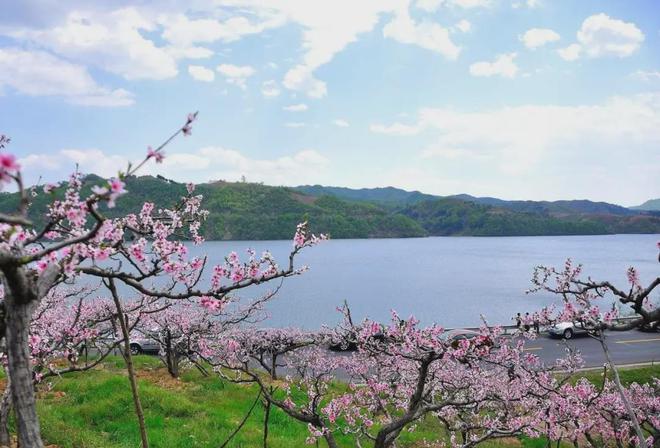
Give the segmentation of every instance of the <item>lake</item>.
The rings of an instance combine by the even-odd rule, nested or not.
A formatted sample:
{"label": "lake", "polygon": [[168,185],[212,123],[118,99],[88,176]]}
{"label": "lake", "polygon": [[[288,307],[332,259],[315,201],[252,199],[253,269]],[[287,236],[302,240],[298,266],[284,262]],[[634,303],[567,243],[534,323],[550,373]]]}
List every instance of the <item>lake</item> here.
{"label": "lake", "polygon": [[[605,236],[490,237],[443,237],[396,239],[333,240],[304,251],[298,258],[298,265],[307,265],[311,268],[303,275],[285,280],[279,294],[266,306],[270,316],[263,326],[297,326],[311,329],[338,322],[340,317],[335,308],[347,299],[356,319],[367,317],[388,321],[392,308],[404,317],[413,315],[425,323],[437,322],[446,327],[478,326],[482,313],[491,323],[510,324],[516,312],[532,311],[552,302],[554,298],[546,294],[526,295],[534,266],[542,264],[561,266],[567,257],[584,265],[584,273],[596,279],[613,281],[625,289],[627,285],[625,271],[630,266],[636,266],[643,284],[660,274],[656,244],[660,239],[660,235],[609,235]],[[283,266],[291,246],[291,241],[258,241],[214,242],[191,248],[191,255],[205,253],[209,255],[211,265],[219,262],[233,249],[243,256],[249,247],[259,251],[269,249]],[[259,290],[249,289],[242,293],[244,299],[255,296]]]}

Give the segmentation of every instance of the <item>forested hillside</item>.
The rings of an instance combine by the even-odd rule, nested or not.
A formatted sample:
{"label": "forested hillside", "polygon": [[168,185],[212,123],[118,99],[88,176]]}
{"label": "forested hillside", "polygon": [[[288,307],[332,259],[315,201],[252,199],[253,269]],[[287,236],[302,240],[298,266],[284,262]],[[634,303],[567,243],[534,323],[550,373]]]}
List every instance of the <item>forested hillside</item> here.
{"label": "forested hillside", "polygon": [[[427,235],[419,224],[404,215],[387,211],[373,204],[349,202],[328,196],[318,198],[305,195],[285,187],[275,187],[252,183],[218,183],[198,184],[196,192],[204,196],[204,207],[211,212],[202,232],[208,239],[227,240],[255,239],[259,240],[291,238],[298,222],[309,220],[311,229],[315,232],[329,233],[335,238],[411,237]],[[110,216],[118,216],[137,211],[144,201],[152,201],[158,206],[169,206],[185,194],[186,189],[184,184],[150,176],[127,178],[126,187],[131,194],[123,196],[115,208],[102,210]],[[30,218],[36,222],[43,222],[48,196],[39,191],[30,210]],[[2,193],[0,197],[0,211],[9,212],[16,206],[17,194]],[[85,179],[86,190],[103,182],[98,176],[90,175]],[[64,188],[60,187],[55,194],[61,194]]]}
{"label": "forested hillside", "polygon": [[578,214],[556,217],[546,213],[518,212],[506,208],[474,203],[452,198],[442,198],[434,200],[421,202],[404,208],[401,213],[418,222],[430,235],[464,235],[487,236],[532,235],[578,235],[622,233],[660,233],[660,218],[652,216],[586,215]]}
{"label": "forested hillside", "polygon": [[653,199],[646,201],[642,204],[638,206],[630,207],[630,209],[635,210],[655,211],[660,212],[660,198],[656,199]]}
{"label": "forested hillside", "polygon": [[[226,240],[290,239],[298,221],[309,220],[313,232],[329,233],[333,238],[379,238],[460,235],[491,236],[600,234],[621,233],[660,233],[660,216],[651,212],[636,212],[612,204],[581,201],[536,202],[532,201],[505,201],[494,198],[476,198],[465,195],[444,198],[392,188],[366,189],[355,190],[337,187],[312,186],[291,188],[241,182],[237,183],[217,182],[198,185],[196,191],[204,196],[204,207],[211,212],[202,230],[207,239]],[[115,208],[102,210],[109,215],[116,216],[138,211],[143,201],[153,201],[158,206],[169,206],[186,193],[185,185],[159,177],[143,176],[126,179],[127,187],[131,194],[123,196]],[[33,200],[30,216],[36,223],[45,221],[46,202],[50,198],[40,192]],[[10,212],[17,200],[16,194],[4,193],[0,195],[0,211]],[[90,175],[85,179],[86,190],[105,181],[98,176]],[[61,195],[64,190],[61,186],[55,193]]]}

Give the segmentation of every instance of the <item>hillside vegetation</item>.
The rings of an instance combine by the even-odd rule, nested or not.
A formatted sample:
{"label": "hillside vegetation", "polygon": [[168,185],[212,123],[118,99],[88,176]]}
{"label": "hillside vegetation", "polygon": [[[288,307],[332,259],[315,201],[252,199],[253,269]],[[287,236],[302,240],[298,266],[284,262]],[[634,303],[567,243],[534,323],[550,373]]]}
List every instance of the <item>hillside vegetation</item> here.
{"label": "hillside vegetation", "polygon": [[630,209],[635,210],[656,211],[660,212],[660,198],[656,199],[653,199],[649,200],[638,206],[630,207]]}
{"label": "hillside vegetation", "polygon": [[[217,182],[198,185],[196,191],[204,196],[204,207],[211,212],[203,228],[204,235],[210,240],[262,240],[290,238],[298,222],[309,220],[313,232],[329,233],[333,238],[379,238],[459,235],[490,236],[603,234],[624,233],[660,233],[660,213],[635,211],[611,204],[586,201],[537,202],[533,201],[505,201],[494,198],[477,198],[467,195],[440,197],[392,188],[364,189],[356,190],[338,187],[308,186],[291,188],[241,182],[237,183]],[[186,193],[185,185],[159,177],[144,176],[127,178],[127,188],[131,194],[123,196],[114,209],[103,209],[104,213],[115,216],[138,211],[143,201],[151,201],[162,207],[173,204]],[[50,198],[40,192],[33,200],[29,218],[40,224],[45,220],[46,204]],[[2,193],[0,197],[0,211],[9,212],[15,208],[17,194]],[[85,179],[86,190],[104,181],[97,176],[91,174]],[[62,196],[63,186],[54,193]]]}
{"label": "hillside vegetation", "polygon": [[[424,229],[413,220],[399,213],[392,213],[373,204],[344,201],[330,196],[316,197],[308,196],[286,187],[275,187],[252,183],[232,183],[219,182],[198,185],[195,192],[204,196],[204,208],[211,212],[203,228],[204,235],[211,240],[255,240],[288,239],[292,237],[296,224],[304,220],[309,220],[312,231],[329,233],[335,238],[413,237],[426,235]],[[118,200],[115,209],[102,209],[108,216],[119,216],[127,213],[138,212],[143,202],[150,201],[161,207],[173,205],[186,191],[185,185],[157,177],[143,176],[126,179],[126,189],[131,193]],[[41,192],[33,201],[29,218],[38,223],[43,223],[49,198]],[[0,210],[6,212],[13,210],[17,201],[17,194],[0,194]],[[98,176],[88,175],[85,181],[85,193],[93,186],[104,182]],[[55,193],[62,196],[63,186]]]}

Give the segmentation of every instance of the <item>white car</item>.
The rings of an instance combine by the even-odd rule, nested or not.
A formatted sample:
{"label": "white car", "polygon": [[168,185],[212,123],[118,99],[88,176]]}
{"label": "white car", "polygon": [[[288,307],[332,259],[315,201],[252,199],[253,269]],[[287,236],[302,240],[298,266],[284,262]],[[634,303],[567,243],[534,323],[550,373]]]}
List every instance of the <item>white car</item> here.
{"label": "white car", "polygon": [[157,354],[160,350],[160,345],[155,341],[149,338],[142,336],[138,335],[134,335],[130,340],[130,349],[132,355],[139,355],[144,353],[153,354]]}
{"label": "white car", "polygon": [[578,334],[587,334],[588,330],[580,323],[570,322],[558,322],[548,328],[549,335],[552,337],[557,337],[566,339],[570,339],[574,336]]}

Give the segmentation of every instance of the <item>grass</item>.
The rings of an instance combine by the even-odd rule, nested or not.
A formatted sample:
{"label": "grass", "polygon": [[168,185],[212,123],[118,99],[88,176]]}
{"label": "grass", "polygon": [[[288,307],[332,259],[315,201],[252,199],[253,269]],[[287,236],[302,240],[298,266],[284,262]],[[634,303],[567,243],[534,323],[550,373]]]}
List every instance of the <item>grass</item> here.
{"label": "grass", "polygon": [[[626,386],[634,382],[639,384],[649,382],[652,377],[660,377],[660,364],[653,364],[653,365],[641,367],[619,367],[618,370],[621,381],[624,386]],[[595,384],[601,385],[603,380],[603,369],[599,370],[593,370],[581,373],[581,376],[586,377],[587,379]],[[608,368],[607,375],[609,379],[613,379],[613,374]]]}
{"label": "grass", "polygon": [[[216,377],[204,378],[196,371],[186,371],[180,380],[171,379],[156,357],[138,356],[134,360],[139,373],[139,385],[151,446],[157,448],[219,447],[241,420],[255,399],[258,391],[252,386],[224,382]],[[71,374],[53,380],[50,390],[40,392],[38,405],[44,439],[62,448],[133,448],[139,445],[139,435],[134,413],[130,389],[121,358],[115,357],[107,360],[102,367],[90,372]],[[289,418],[277,409],[271,412],[269,447],[304,447],[308,433],[306,426]],[[232,441],[227,447],[240,448],[261,446],[262,436],[263,409],[258,405],[241,432]],[[402,434],[400,447],[421,447],[423,439],[436,440],[441,432],[432,419],[420,423],[415,432]],[[660,366],[635,369],[624,369],[620,371],[624,382],[647,382],[652,376],[660,377]],[[544,441],[526,439],[493,442],[482,446],[490,447],[516,446],[529,447],[546,446]],[[349,438],[339,436],[338,441],[343,448],[355,446]],[[586,372],[585,376],[594,381],[602,379],[601,372]]]}

